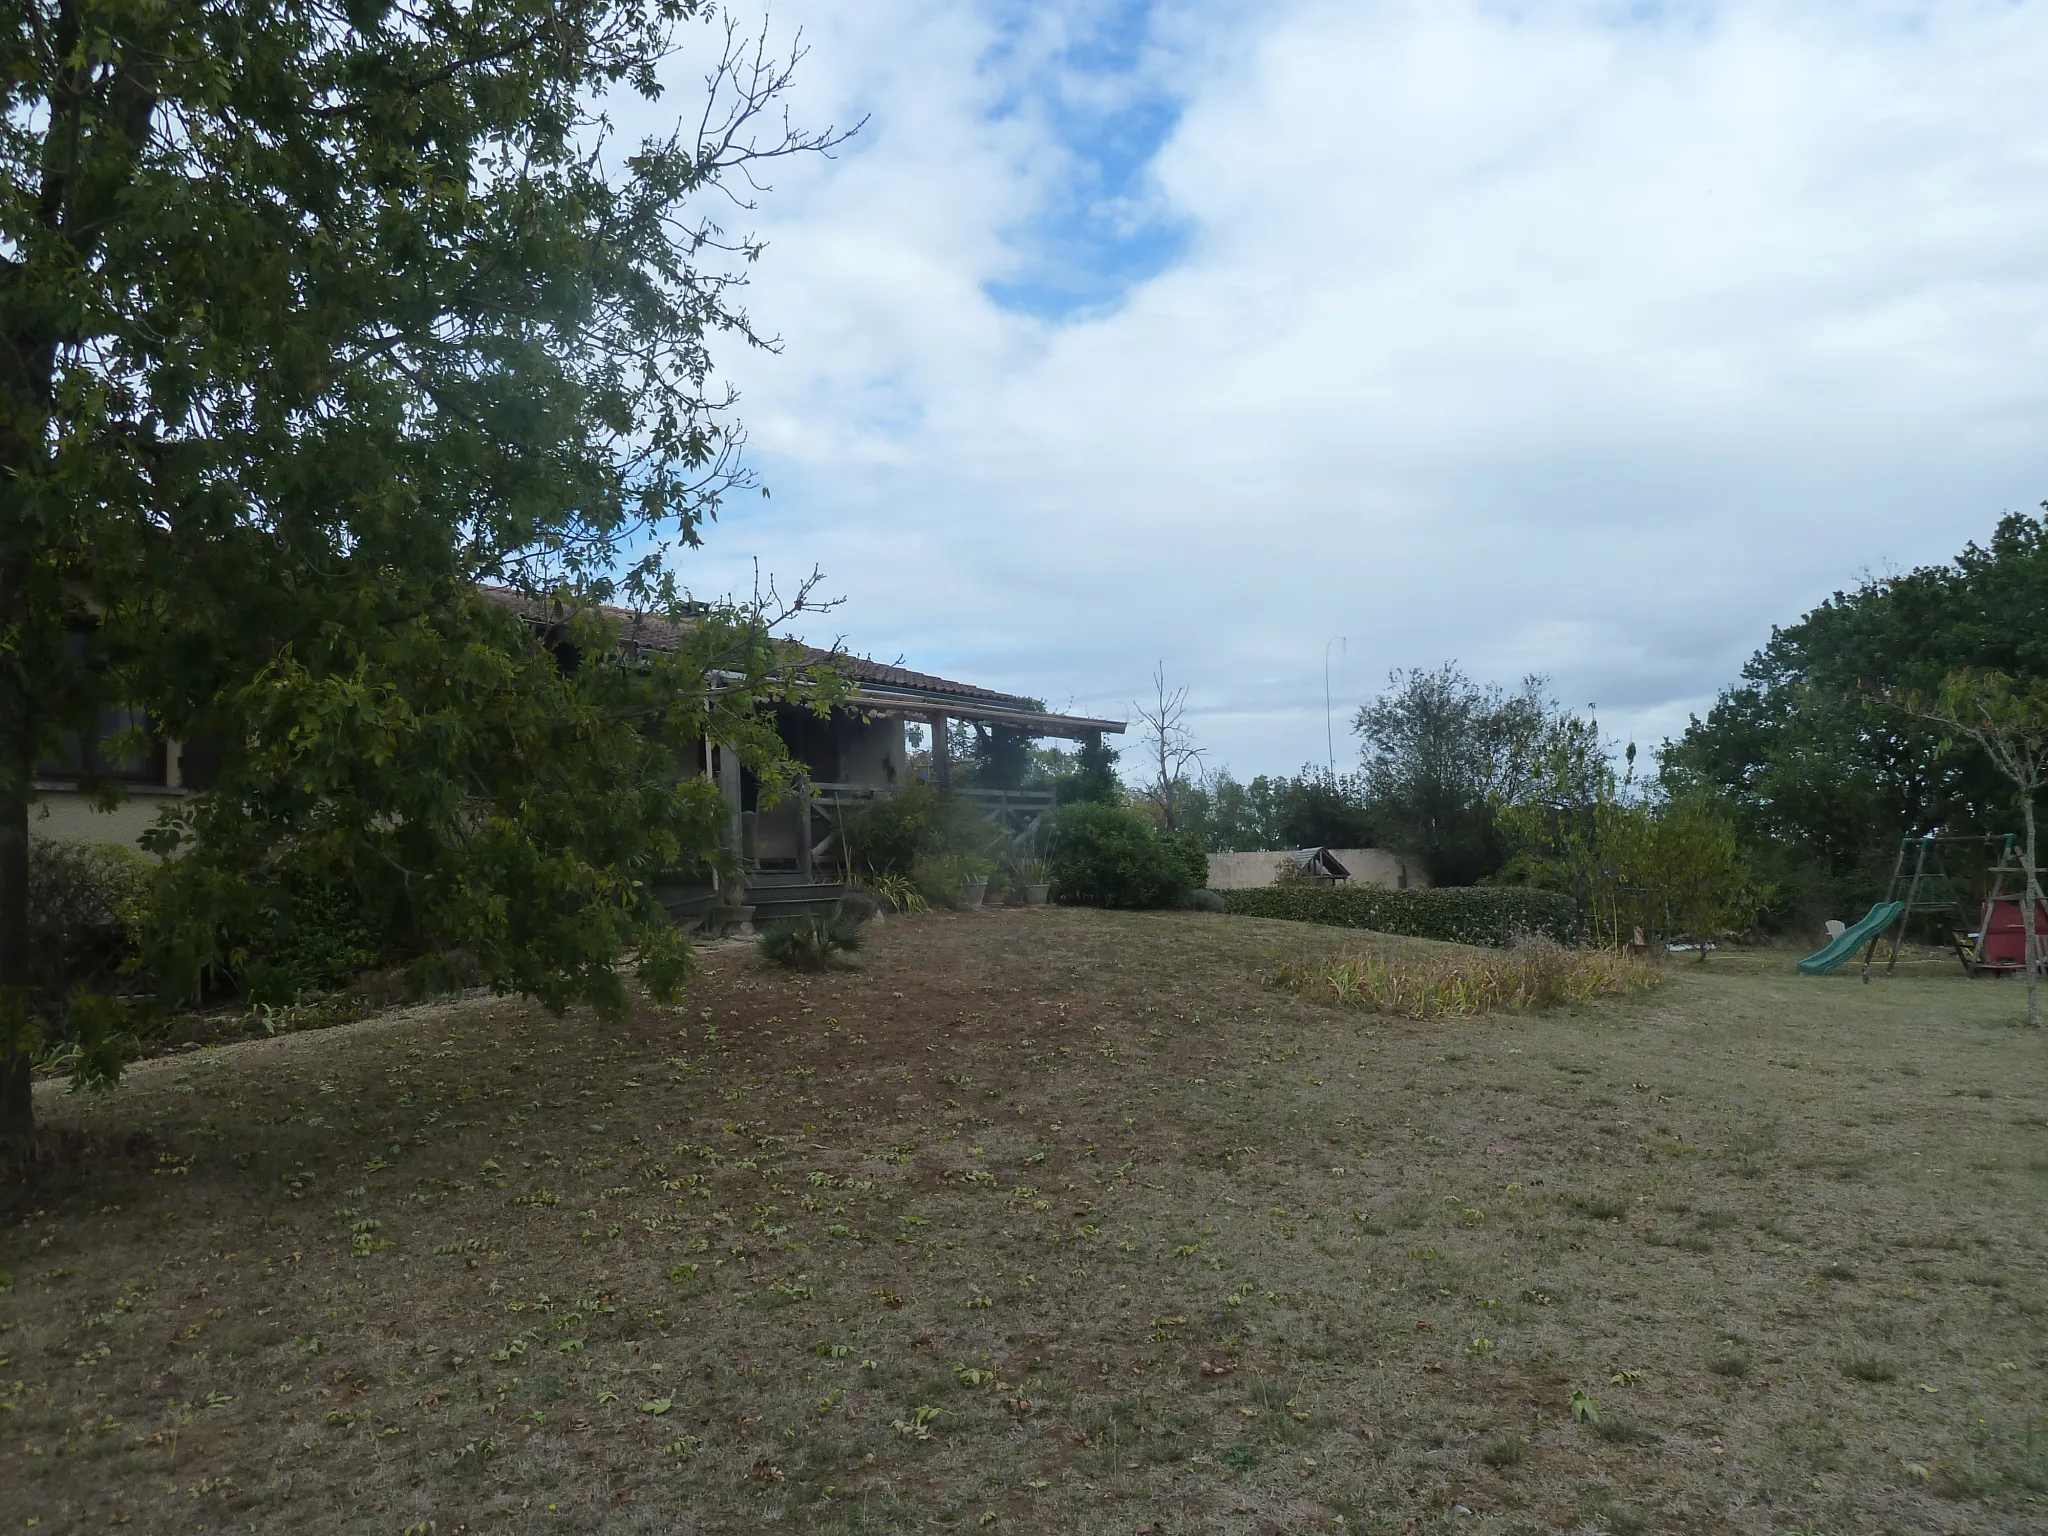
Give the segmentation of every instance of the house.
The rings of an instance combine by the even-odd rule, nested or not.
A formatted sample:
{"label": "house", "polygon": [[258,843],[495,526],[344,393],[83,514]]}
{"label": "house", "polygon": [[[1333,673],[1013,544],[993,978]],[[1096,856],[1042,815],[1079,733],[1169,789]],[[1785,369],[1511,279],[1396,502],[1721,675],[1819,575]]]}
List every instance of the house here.
{"label": "house", "polygon": [[[1125,731],[1127,721],[1048,713],[1027,699],[899,667],[803,646],[806,662],[840,667],[854,683],[848,699],[824,717],[795,706],[775,705],[777,732],[807,775],[795,794],[771,806],[762,806],[753,774],[717,742],[705,742],[701,771],[718,783],[732,808],[728,846],[738,852],[745,873],[743,890],[720,893],[706,878],[679,871],[677,880],[657,889],[662,902],[679,921],[691,922],[725,896],[727,904],[753,907],[758,920],[822,909],[838,900],[848,811],[911,785],[908,728],[915,723],[930,730],[932,780],[951,786],[950,724],[955,721],[1020,738],[1088,741]],[[975,801],[1021,853],[1033,852],[1054,802],[1051,792],[964,786],[958,792]],[[668,620],[608,607],[631,644],[659,650],[675,646],[681,638]],[[546,634],[558,624],[546,601],[501,588],[484,588],[487,597],[514,610]]]}
{"label": "house", "polygon": [[1209,857],[1209,885],[1217,890],[1257,888],[1279,884],[1284,870],[1290,878],[1315,883],[1356,883],[1403,889],[1428,886],[1430,882],[1418,860],[1383,849],[1336,849],[1324,847],[1314,849],[1213,853]]}
{"label": "house", "polygon": [[[817,909],[838,899],[846,812],[913,783],[906,732],[912,724],[928,727],[932,744],[930,776],[940,784],[952,783],[949,724],[955,721],[1029,740],[1052,738],[1084,741],[1124,732],[1127,721],[1045,713],[1031,700],[894,666],[804,647],[806,660],[846,670],[855,685],[845,704],[823,718],[799,707],[775,706],[778,733],[808,776],[797,794],[763,807],[752,773],[717,742],[705,742],[695,769],[717,782],[732,808],[727,840],[746,870],[744,889],[721,893],[706,878],[683,872],[659,894],[678,920],[690,920],[719,900],[756,907],[760,917]],[[98,739],[110,738],[129,722],[122,712],[109,711],[101,731],[39,768],[30,830],[38,836],[79,841],[136,843],[164,801],[208,787],[215,769],[210,753],[168,741],[115,765],[93,757]],[[1031,848],[1054,801],[1050,793],[962,786],[1022,851]],[[517,613],[567,662],[572,653],[558,607],[506,588],[483,587],[485,597]],[[631,643],[654,651],[674,647],[681,637],[669,621],[619,608],[606,608]],[[77,775],[95,766],[121,779],[129,797],[110,811],[96,810],[78,788]]]}
{"label": "house", "polygon": [[[155,822],[164,804],[210,787],[217,767],[217,756],[207,748],[153,737],[145,749],[124,756],[111,753],[102,745],[136,724],[130,710],[103,707],[96,729],[69,737],[55,754],[35,766],[29,822],[31,836],[58,841],[139,845],[141,837]],[[89,772],[118,783],[125,798],[103,810],[79,789],[79,776]]]}

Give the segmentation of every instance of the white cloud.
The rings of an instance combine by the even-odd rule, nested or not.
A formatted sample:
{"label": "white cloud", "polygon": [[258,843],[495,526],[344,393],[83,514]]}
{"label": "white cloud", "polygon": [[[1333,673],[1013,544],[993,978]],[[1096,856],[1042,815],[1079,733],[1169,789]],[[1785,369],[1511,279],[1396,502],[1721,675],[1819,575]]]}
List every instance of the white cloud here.
{"label": "white cloud", "polygon": [[[784,354],[728,359],[774,500],[735,508],[686,570],[699,588],[744,584],[747,559],[787,574],[821,562],[850,602],[827,623],[864,651],[1101,712],[1139,696],[1156,657],[1191,687],[1211,756],[1249,774],[1322,757],[1324,642],[1349,637],[1336,668],[1339,711],[1372,692],[1387,669],[1457,657],[1482,677],[1549,671],[1561,692],[1650,743],[1709,700],[1769,630],[1869,568],[1943,558],[2005,510],[2048,496],[2048,123],[2037,109],[2048,17],[2038,5],[1541,7],[1470,4],[1283,4],[1227,15],[1193,2],[1150,15],[1147,42],[1115,70],[1075,68],[1065,50],[1115,13],[1082,2],[1020,11],[898,0],[848,7],[809,3],[776,9],[812,41],[795,105],[805,120],[874,118],[838,160],[791,169],[759,215],[771,242],[751,302]],[[1162,93],[1181,107],[1137,191],[1106,214],[1133,227],[1172,220],[1185,237],[1177,259],[1106,308],[1055,323],[1002,309],[987,285],[1030,279],[1048,217],[1088,183],[1090,111]]]}

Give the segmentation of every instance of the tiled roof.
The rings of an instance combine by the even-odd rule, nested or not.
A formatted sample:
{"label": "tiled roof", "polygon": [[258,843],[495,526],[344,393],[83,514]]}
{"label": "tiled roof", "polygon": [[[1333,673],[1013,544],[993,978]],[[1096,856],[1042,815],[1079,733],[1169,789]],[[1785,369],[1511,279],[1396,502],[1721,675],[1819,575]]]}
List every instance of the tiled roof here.
{"label": "tiled roof", "polygon": [[[876,689],[959,698],[1012,709],[1035,709],[1031,703],[1019,697],[891,665],[805,646],[806,659],[816,662],[835,660],[858,682]],[[681,641],[681,630],[667,619],[612,605],[601,605],[600,612],[618,621],[628,641],[653,649],[672,649]],[[479,589],[486,598],[537,624],[549,623],[560,616],[549,602],[512,589],[482,584]]]}

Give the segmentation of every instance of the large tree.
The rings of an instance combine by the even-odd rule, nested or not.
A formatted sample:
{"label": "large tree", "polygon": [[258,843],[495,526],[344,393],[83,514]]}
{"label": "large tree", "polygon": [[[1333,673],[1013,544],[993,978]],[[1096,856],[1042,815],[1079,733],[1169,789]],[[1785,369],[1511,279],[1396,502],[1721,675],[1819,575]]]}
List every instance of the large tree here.
{"label": "large tree", "polygon": [[1744,840],[1795,903],[1840,909],[1874,898],[1901,838],[1932,830],[1999,833],[2013,828],[2012,792],[1987,757],[1945,751],[1941,727],[1883,702],[1892,695],[1938,696],[1947,676],[1967,668],[2026,680],[2048,680],[2048,518],[2011,514],[2001,520],[1986,546],[1972,542],[1953,561],[1874,580],[1832,596],[1792,625],[1776,629],[1704,719],[1697,718],[1663,753],[1664,776],[1677,788],[1708,788],[1725,796],[1737,814]]}
{"label": "large tree", "polygon": [[[482,951],[499,984],[616,1004],[620,950],[659,938],[646,921],[647,862],[711,854],[709,809],[675,773],[673,748],[703,729],[747,738],[747,708],[782,670],[756,615],[683,612],[663,563],[742,478],[725,398],[710,386],[711,340],[755,341],[733,289],[755,246],[726,236],[708,199],[770,159],[832,142],[790,131],[774,108],[794,63],[713,24],[708,78],[685,131],[623,146],[605,110],[658,97],[661,62],[710,12],[701,0],[17,0],[0,31],[0,1014],[0,1138],[26,1132],[37,1001],[26,995],[25,865],[34,765],[110,709],[142,712],[162,735],[221,745],[221,786],[186,818],[203,855],[177,870],[193,920],[168,947],[197,968],[234,962],[232,916],[292,857],[404,924],[420,957],[454,945]],[[618,588],[699,636],[665,662],[575,611]],[[482,580],[565,594],[573,648],[476,597]],[[620,823],[591,815],[609,789]]]}
{"label": "large tree", "polygon": [[1436,668],[1392,673],[1387,690],[1356,713],[1353,728],[1361,739],[1365,806],[1388,843],[1422,859],[1436,885],[1464,885],[1499,871],[1511,850],[1497,823],[1498,807],[1524,799],[1544,782],[1548,766],[1560,758],[1560,744],[1596,729],[1563,711],[1547,692],[1546,679],[1531,675],[1516,692],[1472,682],[1453,661]]}
{"label": "large tree", "polygon": [[2048,680],[2036,678],[2023,683],[1996,671],[1980,673],[1966,668],[1948,676],[1934,699],[1910,696],[1895,701],[1920,718],[1930,721],[1956,741],[1974,743],[2012,787],[2022,823],[2024,961],[2026,974],[2029,1025],[2040,1027],[2039,975],[2042,962],[2038,914],[2041,904],[2037,815],[2039,795],[2048,782]]}

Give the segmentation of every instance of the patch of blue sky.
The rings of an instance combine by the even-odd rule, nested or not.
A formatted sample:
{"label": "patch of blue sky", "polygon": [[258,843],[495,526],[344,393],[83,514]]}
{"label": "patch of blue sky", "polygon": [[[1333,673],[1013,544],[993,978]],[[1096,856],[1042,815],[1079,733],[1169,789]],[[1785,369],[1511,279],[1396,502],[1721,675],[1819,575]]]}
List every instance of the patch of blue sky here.
{"label": "patch of blue sky", "polygon": [[1008,86],[992,115],[1032,117],[1061,148],[1059,164],[1034,215],[1008,233],[1016,266],[984,288],[1003,308],[1057,322],[1109,310],[1132,288],[1171,267],[1188,249],[1188,228],[1160,200],[1149,176],[1153,159],[1179,121],[1182,105],[1149,67],[1154,0],[1071,0],[1061,6],[1002,3],[998,16],[1000,38],[984,65]]}

